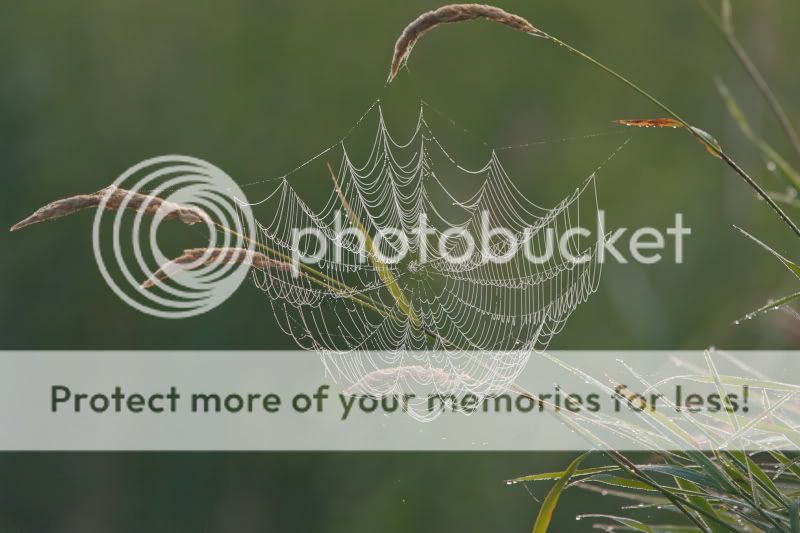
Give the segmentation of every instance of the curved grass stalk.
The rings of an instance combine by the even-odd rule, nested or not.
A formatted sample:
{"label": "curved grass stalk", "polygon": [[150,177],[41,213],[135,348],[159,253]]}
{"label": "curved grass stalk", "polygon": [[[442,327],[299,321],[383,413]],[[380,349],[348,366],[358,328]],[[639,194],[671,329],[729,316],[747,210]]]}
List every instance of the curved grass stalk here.
{"label": "curved grass stalk", "polygon": [[531,533],[547,533],[552,519],[552,517],[561,495],[575,472],[582,461],[588,456],[588,452],[586,452],[573,460],[556,482],[546,497],[541,506]]}
{"label": "curved grass stalk", "polygon": [[[676,121],[711,153],[722,160],[754,190],[758,196],[764,200],[786,225],[800,238],[800,229],[760,185],[743,169],[709,136],[702,131],[694,127],[663,102],[624,76],[593,57],[533,25],[525,19],[490,6],[475,4],[451,4],[425,13],[407,26],[396,43],[389,76],[390,83],[409,56],[414,45],[424,33],[442,24],[484,18],[498,22],[529,35],[544,39],[563,48],[593,65],[622,83],[649,101]],[[487,8],[492,8],[491,12],[487,14]]]}
{"label": "curved grass stalk", "polygon": [[420,322],[413,310],[412,306],[391,271],[388,265],[379,259],[379,252],[368,232],[351,207],[342,190],[338,180],[329,162],[327,167],[333,182],[335,190],[341,203],[345,210],[351,223],[360,233],[363,237],[365,246],[368,252],[369,258],[392,297],[403,314],[407,316],[414,326],[419,326]]}
{"label": "curved grass stalk", "polygon": [[715,81],[719,93],[727,107],[730,115],[737,124],[743,135],[754,145],[758,148],[766,162],[772,162],[780,170],[780,174],[794,191],[800,191],[800,172],[794,169],[791,164],[782,157],[780,153],[756,133],[736,100],[730,90],[720,78],[716,77]]}

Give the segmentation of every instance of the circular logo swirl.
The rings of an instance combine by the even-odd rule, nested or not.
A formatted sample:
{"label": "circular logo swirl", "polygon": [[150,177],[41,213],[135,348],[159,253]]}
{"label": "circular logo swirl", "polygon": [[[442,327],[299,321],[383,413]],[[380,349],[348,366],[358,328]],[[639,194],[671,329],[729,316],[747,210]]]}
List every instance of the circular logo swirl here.
{"label": "circular logo swirl", "polygon": [[[166,155],[145,160],[127,170],[113,184],[96,213],[93,229],[93,249],[98,266],[106,282],[121,299],[139,311],[162,318],[184,318],[204,313],[223,303],[238,288],[249,272],[250,262],[246,260],[228,261],[220,260],[220,251],[236,251],[244,258],[253,253],[255,242],[255,223],[243,192],[225,172],[206,161],[183,155]],[[207,248],[187,251],[189,260],[180,262],[179,268],[169,255],[163,252],[159,243],[159,230],[164,223],[163,233],[169,233],[167,226],[176,223],[175,218],[201,229],[207,236]],[[146,280],[155,280],[160,282],[141,284]]]}

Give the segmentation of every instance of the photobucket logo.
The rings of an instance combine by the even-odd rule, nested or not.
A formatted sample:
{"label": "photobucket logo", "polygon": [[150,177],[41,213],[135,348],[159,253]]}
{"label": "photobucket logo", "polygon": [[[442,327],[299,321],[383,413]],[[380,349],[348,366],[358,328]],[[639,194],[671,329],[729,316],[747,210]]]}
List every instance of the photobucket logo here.
{"label": "photobucket logo", "polygon": [[[246,261],[235,262],[218,260],[208,255],[211,250],[238,249],[252,253],[255,240],[255,223],[242,191],[226,173],[208,162],[188,156],[168,155],[145,160],[126,171],[109,188],[95,215],[93,230],[93,249],[98,266],[106,282],[119,297],[139,311],[162,318],[184,318],[207,312],[223,302],[236,290],[249,272],[250,264]],[[209,251],[196,257],[169,275],[169,279],[152,289],[144,289],[141,281],[153,279],[155,273],[175,255],[163,252],[158,238],[162,223],[178,217],[188,224],[203,228]],[[109,232],[113,245],[108,245]]]}
{"label": "photobucket logo", "polygon": [[599,209],[595,231],[577,225],[560,230],[556,224],[514,230],[492,225],[488,211],[482,211],[475,233],[466,225],[446,228],[442,231],[429,226],[427,215],[420,214],[419,225],[408,233],[400,228],[388,227],[380,228],[370,235],[358,227],[343,225],[341,212],[335,213],[331,240],[326,232],[317,227],[292,228],[293,263],[315,264],[326,261],[336,264],[348,263],[354,252],[359,263],[366,262],[371,255],[383,264],[395,265],[413,255],[413,264],[423,264],[432,260],[453,265],[472,264],[504,264],[523,259],[532,264],[547,264],[553,261],[580,264],[593,260],[603,263],[610,258],[622,264],[632,261],[643,264],[653,264],[668,258],[680,265],[684,260],[684,237],[691,235],[691,228],[685,226],[682,213],[675,213],[673,224],[663,229],[647,226],[630,231],[625,226],[606,233],[605,212]]}

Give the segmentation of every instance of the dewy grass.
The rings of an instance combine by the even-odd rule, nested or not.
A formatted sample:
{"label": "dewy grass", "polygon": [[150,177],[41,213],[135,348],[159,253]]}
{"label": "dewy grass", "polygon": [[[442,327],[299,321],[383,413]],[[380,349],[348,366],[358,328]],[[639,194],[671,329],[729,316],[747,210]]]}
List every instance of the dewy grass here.
{"label": "dewy grass", "polygon": [[[570,477],[570,486],[606,493],[639,503],[636,509],[657,507],[666,512],[667,521],[675,520],[676,511],[692,520],[698,529],[688,528],[677,523],[666,525],[649,525],[631,518],[611,515],[585,515],[585,517],[612,523],[597,525],[602,529],[626,524],[638,531],[783,531],[799,532],[796,500],[800,492],[800,470],[793,459],[777,449],[767,452],[769,460],[756,460],[745,452],[729,448],[729,444],[743,437],[746,431],[758,425],[759,419],[746,422],[745,418],[730,413],[718,420],[722,428],[724,423],[729,429],[721,434],[704,421],[686,417],[694,431],[711,439],[716,444],[709,455],[685,446],[683,450],[659,452],[657,460],[642,464],[627,464],[619,452],[608,453],[617,465],[575,470]],[[784,399],[770,406],[768,413],[774,422],[763,432],[792,440],[795,424],[786,419],[786,413],[778,414],[776,409],[792,395],[784,395]],[[707,353],[707,374],[695,378],[713,383],[722,391],[725,384],[740,382],[742,377],[719,375],[711,354]],[[565,472],[531,474],[513,479],[509,483],[527,483],[560,478]],[[762,380],[756,384],[765,394],[784,394],[786,384]],[[661,418],[653,418],[659,428],[674,432]],[[641,416],[651,416],[645,408]],[[631,432],[633,438],[640,439],[637,433]],[[592,433],[583,428],[590,439]],[[651,386],[642,380],[642,386]]]}

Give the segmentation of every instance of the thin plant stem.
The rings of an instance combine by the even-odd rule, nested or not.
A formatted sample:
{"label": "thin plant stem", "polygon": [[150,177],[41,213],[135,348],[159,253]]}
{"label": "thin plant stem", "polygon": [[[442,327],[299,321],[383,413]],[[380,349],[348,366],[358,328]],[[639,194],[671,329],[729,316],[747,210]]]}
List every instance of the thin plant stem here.
{"label": "thin plant stem", "polygon": [[[310,281],[328,290],[376,312],[387,318],[399,319],[392,310],[380,302],[375,301],[370,297],[362,294],[352,287],[333,278],[303,263],[296,265]],[[248,237],[228,227],[218,223],[213,223],[219,230],[230,234],[252,243],[266,252],[294,264],[294,259],[286,254],[269,246]]]}
{"label": "thin plant stem", "polygon": [[[614,77],[650,101],[673,118],[681,123],[690,134],[706,146],[710,146],[706,140],[691,125],[668,106],[646,91],[622,75],[585,53],[557,38],[541,30],[537,30],[536,36],[544,38],[582,58]],[[720,147],[713,147],[714,153],[721,159],[755,191],[757,195],[765,201],[786,225],[794,232],[796,236],[800,237],[800,229],[783,210],[757,182],[728,155]]]}
{"label": "thin plant stem", "polygon": [[711,8],[705,0],[697,0],[701,7],[723,36],[726,42],[766,101],[768,105],[796,152],[800,156],[800,137],[788,117],[784,109],[759,70],[737,38],[731,27],[725,25],[721,19]]}

